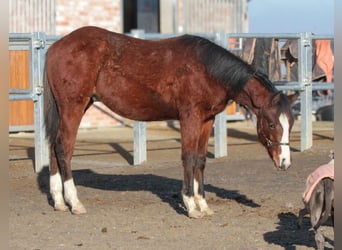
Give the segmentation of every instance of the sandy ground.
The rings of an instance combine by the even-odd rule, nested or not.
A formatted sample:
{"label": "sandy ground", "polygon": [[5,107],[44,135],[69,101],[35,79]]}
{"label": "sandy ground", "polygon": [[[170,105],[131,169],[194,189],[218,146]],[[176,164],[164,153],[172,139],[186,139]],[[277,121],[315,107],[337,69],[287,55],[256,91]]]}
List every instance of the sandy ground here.
{"label": "sandy ground", "polygon": [[[32,133],[10,134],[9,141],[10,148],[9,165],[10,216],[9,221],[9,249],[16,249],[263,249],[315,249],[314,233],[310,230],[310,222],[308,217],[304,218],[303,229],[297,229],[296,223],[298,212],[303,206],[301,199],[307,175],[317,167],[328,161],[329,150],[334,146],[334,124],[329,122],[314,122],[314,144],[312,149],[300,153],[300,137],[299,122],[296,122],[291,138],[293,165],[287,172],[276,171],[264,148],[258,142],[252,122],[228,122],[228,157],[214,159],[213,137],[210,141],[207,164],[205,172],[205,189],[209,206],[215,211],[214,215],[200,219],[189,219],[186,215],[180,196],[183,174],[180,158],[180,135],[177,126],[171,128],[162,123],[152,123],[148,125],[147,134],[148,162],[138,166],[132,166],[132,130],[129,126],[79,131],[73,159],[73,173],[79,196],[89,213],[80,217],[67,212],[54,212],[48,188],[49,181],[47,168],[39,173],[34,173],[34,142]],[[333,249],[334,241],[334,232],[330,220],[322,229],[326,237],[326,249]]]}

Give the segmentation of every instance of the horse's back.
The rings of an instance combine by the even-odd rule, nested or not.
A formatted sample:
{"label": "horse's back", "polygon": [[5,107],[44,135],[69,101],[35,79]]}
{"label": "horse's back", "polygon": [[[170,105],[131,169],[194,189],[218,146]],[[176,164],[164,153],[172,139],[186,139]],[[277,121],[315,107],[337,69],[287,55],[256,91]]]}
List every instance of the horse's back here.
{"label": "horse's back", "polygon": [[55,70],[58,66],[61,67],[66,67],[71,68],[72,66],[79,67],[87,63],[93,66],[103,60],[102,54],[107,48],[105,39],[106,34],[111,33],[108,31],[100,28],[94,27],[83,27],[74,31],[52,44],[48,51],[47,58],[46,57],[47,69],[52,66]]}
{"label": "horse's back", "polygon": [[47,71],[50,84],[56,86],[52,88],[57,96],[68,95],[65,99],[72,100],[88,98],[94,95],[116,113],[128,118],[138,120],[156,120],[179,119],[183,109],[188,114],[191,107],[203,110],[205,120],[223,109],[226,104],[226,95],[225,88],[209,75],[203,63],[198,57],[195,47],[198,38],[189,36],[178,37],[152,41],[134,38],[126,35],[112,32],[96,27],[83,27],[67,35],[51,46],[47,58]]}

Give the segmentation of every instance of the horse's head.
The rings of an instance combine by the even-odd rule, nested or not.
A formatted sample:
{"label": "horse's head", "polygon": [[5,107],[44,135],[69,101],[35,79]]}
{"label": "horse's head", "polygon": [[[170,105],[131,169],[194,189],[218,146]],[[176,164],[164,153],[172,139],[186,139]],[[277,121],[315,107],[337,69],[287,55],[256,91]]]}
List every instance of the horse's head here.
{"label": "horse's head", "polygon": [[275,164],[278,169],[286,170],[291,164],[290,150],[289,141],[290,132],[293,126],[294,120],[291,108],[291,104],[297,99],[298,93],[288,96],[280,92],[277,92],[271,96],[270,100],[261,108],[257,114],[257,131],[260,142],[264,145]]}

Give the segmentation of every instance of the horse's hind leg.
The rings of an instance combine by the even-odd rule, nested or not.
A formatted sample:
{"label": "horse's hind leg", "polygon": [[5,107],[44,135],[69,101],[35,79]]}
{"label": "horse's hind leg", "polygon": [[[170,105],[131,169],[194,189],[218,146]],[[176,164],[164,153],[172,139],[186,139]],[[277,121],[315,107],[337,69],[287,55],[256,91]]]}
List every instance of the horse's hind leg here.
{"label": "horse's hind leg", "polygon": [[50,151],[51,156],[50,171],[50,193],[54,202],[54,209],[58,211],[68,211],[68,208],[65,203],[63,195],[63,184],[61,176],[59,171],[58,166],[57,160],[55,152],[54,145],[51,148],[51,153]]}
{"label": "horse's hind leg", "polygon": [[315,239],[317,247],[317,249],[322,250],[324,249],[324,240],[325,242],[324,236],[321,231],[317,225],[322,215],[324,207],[324,186],[322,182],[320,181],[315,188],[313,192],[309,202],[310,212],[310,216],[311,224],[314,229],[315,233]]}
{"label": "horse's hind leg", "polygon": [[60,210],[65,210],[60,200],[61,184],[63,179],[64,193],[65,200],[71,207],[72,214],[83,214],[87,212],[83,205],[79,200],[77,194],[77,190],[73,180],[71,168],[71,159],[77,134],[77,132],[86,104],[71,105],[60,107],[60,121],[56,139],[51,150],[54,150],[55,160],[58,164],[61,176],[58,172],[52,171],[50,177],[50,185],[51,193],[55,203],[55,209]]}

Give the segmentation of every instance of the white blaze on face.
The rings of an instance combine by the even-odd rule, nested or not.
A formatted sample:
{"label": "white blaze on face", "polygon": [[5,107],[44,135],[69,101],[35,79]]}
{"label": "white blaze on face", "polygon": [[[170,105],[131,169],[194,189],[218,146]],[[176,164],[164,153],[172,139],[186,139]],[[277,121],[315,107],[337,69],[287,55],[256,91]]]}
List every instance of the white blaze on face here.
{"label": "white blaze on face", "polygon": [[[284,166],[286,170],[291,164],[290,153],[290,147],[287,145],[281,145],[281,154],[279,155],[280,165]],[[284,113],[279,116],[279,120],[283,130],[283,134],[281,139],[281,143],[289,143],[289,122],[287,117]]]}

